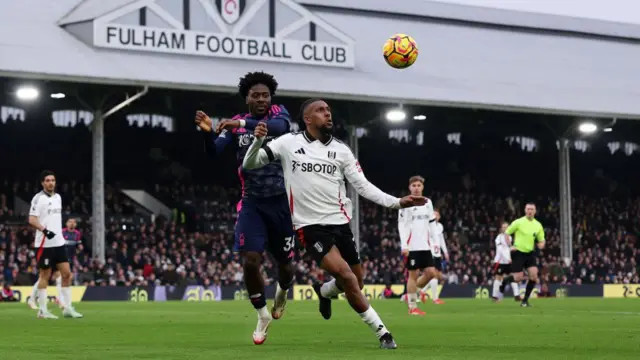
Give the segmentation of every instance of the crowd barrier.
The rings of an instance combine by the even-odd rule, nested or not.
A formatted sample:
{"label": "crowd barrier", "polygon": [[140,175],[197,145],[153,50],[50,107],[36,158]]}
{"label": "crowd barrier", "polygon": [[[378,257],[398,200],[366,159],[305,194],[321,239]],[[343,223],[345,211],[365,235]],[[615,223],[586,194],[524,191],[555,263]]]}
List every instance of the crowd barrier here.
{"label": "crowd barrier", "polygon": [[[160,301],[209,301],[232,300],[248,300],[247,291],[242,288],[233,286],[212,287],[194,286],[108,287],[104,286],[93,287],[75,286],[71,288],[73,302],[88,301],[124,301],[137,302]],[[571,285],[565,286],[552,284],[548,286],[552,297],[560,297],[640,298],[640,284],[610,285]],[[491,288],[487,286],[463,285],[441,285],[438,289],[440,298],[464,298],[487,299],[491,296]],[[316,300],[317,296],[310,285],[295,285],[289,293],[289,299],[298,301],[309,300]],[[384,285],[365,285],[363,292],[368,299],[379,299],[383,298]],[[23,303],[27,301],[31,293],[31,287],[19,286],[13,288],[16,299]],[[403,293],[404,285],[392,285],[391,289],[394,294],[399,295]],[[266,287],[266,298],[273,298],[275,291],[275,285]],[[57,295],[56,287],[49,287],[48,293],[50,300],[54,301]],[[539,287],[534,290],[532,297],[538,297]],[[345,299],[342,294],[338,299]],[[506,295],[512,294],[508,290]]]}

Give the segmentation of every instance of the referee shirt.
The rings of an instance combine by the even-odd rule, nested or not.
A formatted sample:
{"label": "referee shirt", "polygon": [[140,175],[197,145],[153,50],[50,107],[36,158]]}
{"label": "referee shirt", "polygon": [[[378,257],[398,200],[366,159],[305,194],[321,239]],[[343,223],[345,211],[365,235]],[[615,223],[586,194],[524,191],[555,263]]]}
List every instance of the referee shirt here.
{"label": "referee shirt", "polygon": [[511,223],[505,232],[508,235],[515,235],[515,239],[513,245],[517,251],[524,253],[530,253],[534,251],[535,247],[535,242],[544,242],[545,238],[544,229],[539,221],[533,218],[531,220],[524,216],[515,220]]}

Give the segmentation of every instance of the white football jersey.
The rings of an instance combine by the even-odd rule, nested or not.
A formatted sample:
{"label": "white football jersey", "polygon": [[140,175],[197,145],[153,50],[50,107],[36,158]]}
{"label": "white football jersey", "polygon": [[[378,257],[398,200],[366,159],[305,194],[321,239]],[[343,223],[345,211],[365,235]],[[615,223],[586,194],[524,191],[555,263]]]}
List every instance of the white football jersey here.
{"label": "white football jersey", "polygon": [[432,248],[432,255],[435,257],[440,258],[443,254],[448,255],[448,250],[445,242],[443,226],[440,222],[436,222],[435,229],[436,227],[436,234],[434,237]]}
{"label": "white football jersey", "polygon": [[314,139],[306,132],[284,134],[261,148],[264,139],[256,138],[245,156],[243,166],[248,169],[264,166],[271,161],[280,160],[283,170],[293,225],[297,229],[313,224],[336,225],[349,223],[352,216],[352,202],[346,195],[346,179],[360,195],[380,205],[391,208],[400,208],[400,199],[385,193],[369,182],[364,175],[350,148],[342,142],[332,137],[325,143]]}
{"label": "white football jersey", "polygon": [[494,263],[503,264],[507,264],[511,263],[511,251],[510,249],[511,239],[509,235],[503,233],[498,235],[495,239],[496,250],[496,254],[494,259]]}
{"label": "white football jersey", "polygon": [[62,234],[62,203],[61,196],[57,193],[50,195],[43,191],[41,191],[32,198],[29,215],[37,217],[39,222],[47,229],[57,234],[53,239],[47,239],[41,231],[36,230],[34,245],[35,248],[45,247],[43,248],[57,247],[65,245],[65,240]]}
{"label": "white football jersey", "polygon": [[411,207],[399,210],[398,219],[398,227],[401,243],[402,250],[417,251],[431,251],[435,233],[437,233],[435,216],[432,202],[430,200],[424,205]]}

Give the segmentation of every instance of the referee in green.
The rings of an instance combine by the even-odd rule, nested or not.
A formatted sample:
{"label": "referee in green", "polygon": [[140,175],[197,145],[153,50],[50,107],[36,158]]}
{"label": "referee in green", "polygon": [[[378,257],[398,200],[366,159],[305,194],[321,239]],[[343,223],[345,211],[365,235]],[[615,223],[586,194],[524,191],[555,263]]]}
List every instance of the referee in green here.
{"label": "referee in green", "polygon": [[536,244],[539,249],[543,249],[545,244],[545,236],[544,229],[540,222],[535,219],[536,211],[536,205],[533,203],[527,203],[525,207],[525,216],[515,220],[510,224],[505,233],[509,235],[515,235],[515,239],[511,248],[512,252],[512,274],[504,279],[499,291],[504,292],[505,285],[515,281],[519,283],[524,279],[523,269],[527,269],[528,279],[525,295],[521,304],[522,307],[530,307],[528,300],[538,280],[538,271],[535,253]]}

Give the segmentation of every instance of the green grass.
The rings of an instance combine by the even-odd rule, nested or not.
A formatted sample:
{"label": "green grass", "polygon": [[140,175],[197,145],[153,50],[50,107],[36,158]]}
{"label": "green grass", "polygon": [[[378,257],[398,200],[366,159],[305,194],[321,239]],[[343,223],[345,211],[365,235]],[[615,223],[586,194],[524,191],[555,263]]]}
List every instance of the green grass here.
{"label": "green grass", "polygon": [[396,300],[376,301],[373,305],[394,335],[399,346],[396,351],[380,350],[374,335],[351,310],[345,301],[334,301],[333,319],[324,321],[317,312],[317,303],[312,301],[290,301],[286,315],[272,324],[267,341],[263,346],[254,346],[250,337],[255,326],[256,316],[248,301],[137,303],[79,303],[76,308],[85,314],[85,319],[39,320],[25,304],[0,304],[0,359],[96,359],[276,359],[458,359],[640,359],[640,301],[632,299],[592,299],[560,298],[532,300],[533,308],[523,309],[512,301],[496,304],[480,300],[450,300],[444,305],[420,305],[428,314],[424,317],[409,317],[404,304]]}

